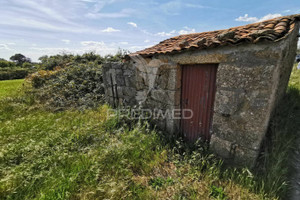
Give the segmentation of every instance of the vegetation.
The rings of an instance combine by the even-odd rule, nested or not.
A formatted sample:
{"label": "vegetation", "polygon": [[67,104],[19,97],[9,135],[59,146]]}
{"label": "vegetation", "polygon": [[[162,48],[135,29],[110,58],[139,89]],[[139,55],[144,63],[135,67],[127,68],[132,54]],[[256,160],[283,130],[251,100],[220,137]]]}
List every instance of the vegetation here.
{"label": "vegetation", "polygon": [[123,50],[119,50],[119,52],[115,55],[108,55],[103,57],[92,52],[86,53],[82,55],[62,54],[60,56],[60,54],[52,56],[48,56],[46,55],[39,58],[40,62],[41,61],[40,65],[40,69],[49,70],[54,70],[54,68],[59,67],[63,68],[67,66],[82,64],[102,65],[105,62],[109,62],[118,61],[122,59],[123,55],[127,53],[127,52]]}
{"label": "vegetation", "polygon": [[15,63],[14,62],[10,62],[3,59],[1,59],[0,62],[0,69],[7,68],[12,68],[16,67]]}
{"label": "vegetation", "polygon": [[119,61],[123,58],[124,51],[121,51],[113,56],[109,55],[104,57],[97,55],[92,52],[81,55],[77,55],[67,54],[51,56],[42,56],[40,59],[40,69],[43,69],[31,75],[27,78],[32,84],[33,88],[32,91],[37,99],[44,106],[56,110],[60,110],[70,108],[78,108],[82,109],[96,107],[101,103],[103,103],[103,98],[104,92],[102,74],[102,63],[109,62]]}
{"label": "vegetation", "polygon": [[66,68],[69,66],[79,65],[100,66],[105,62],[112,62],[121,60],[127,51],[123,50],[119,50],[118,54],[112,55],[108,55],[103,57],[92,52],[86,53],[82,55],[65,54],[61,54],[50,56],[45,55],[39,58],[40,63],[32,63],[30,58],[28,58],[21,54],[16,54],[10,57],[11,62],[4,59],[0,59],[0,80],[4,80],[21,79],[25,78],[27,75],[31,74],[40,70],[44,70],[49,71],[55,70],[55,68]]}
{"label": "vegetation", "polygon": [[[22,88],[23,80],[5,81],[0,81],[0,199],[180,199],[277,199],[285,196],[288,190],[288,160],[290,151],[294,144],[297,130],[299,130],[300,85],[298,81],[300,76],[299,71],[294,68],[284,106],[279,107],[271,124],[269,132],[272,143],[267,144],[258,166],[252,172],[248,169],[236,169],[223,166],[222,161],[216,158],[208,152],[207,146],[199,143],[192,147],[187,146],[179,140],[175,141],[170,141],[165,138],[163,132],[151,128],[146,122],[140,121],[127,123],[124,119],[106,115],[109,108],[106,104],[76,104],[76,102],[87,102],[102,99],[99,95],[101,87],[97,85],[91,86],[98,78],[101,68],[96,65],[98,58],[90,60],[86,58],[75,65],[68,62],[59,67],[53,67],[54,71],[40,71],[26,80]],[[63,104],[51,104],[51,107],[63,108],[60,112],[47,110],[52,97],[62,100]],[[89,87],[95,88],[89,91]]]}
{"label": "vegetation", "polygon": [[15,54],[15,55],[11,57],[11,60],[14,62],[3,60],[5,59],[0,59],[0,80],[23,79],[29,74],[35,71],[34,69],[34,65],[31,62],[29,58],[27,58],[21,54]]}
{"label": "vegetation", "polygon": [[30,63],[31,63],[31,59],[26,57],[23,55],[19,53],[16,54],[10,57],[10,60],[16,63],[17,66],[22,66],[25,62]]}
{"label": "vegetation", "polygon": [[23,79],[18,79],[20,80],[3,81],[0,82],[0,89],[1,87],[0,94],[0,99],[7,97],[12,97],[16,95],[21,88],[24,81]]}
{"label": "vegetation", "polygon": [[73,65],[63,69],[57,69],[54,71],[40,71],[32,75],[27,79],[32,81],[33,87],[34,87],[32,91],[38,99],[40,103],[49,108],[59,109],[74,108],[79,108],[83,109],[89,107],[97,107],[101,103],[103,103],[104,90],[103,86],[101,65],[85,64],[87,65]]}
{"label": "vegetation", "polygon": [[[255,194],[245,187],[234,182],[230,174],[224,181],[221,176],[221,163],[211,156],[206,155],[205,149],[200,148],[184,156],[184,146],[179,142],[172,148],[161,141],[161,136],[158,132],[151,130],[146,123],[138,123],[132,127],[128,127],[115,117],[107,117],[107,111],[108,107],[105,105],[93,110],[78,111],[48,112],[41,108],[35,107],[32,98],[21,95],[14,98],[6,98],[1,100],[0,109],[0,143],[1,147],[0,158],[0,199],[119,199],[123,198],[134,199],[173,198],[181,199],[188,198],[207,198],[211,193],[211,188],[215,186],[222,189],[229,198],[234,198],[238,195],[243,198],[258,199],[262,198],[263,194]],[[245,182],[251,181],[247,174]]]}
{"label": "vegetation", "polygon": [[0,69],[0,80],[7,80],[18,79],[22,79],[26,77],[30,72],[29,70],[16,67],[17,68],[4,68]]}

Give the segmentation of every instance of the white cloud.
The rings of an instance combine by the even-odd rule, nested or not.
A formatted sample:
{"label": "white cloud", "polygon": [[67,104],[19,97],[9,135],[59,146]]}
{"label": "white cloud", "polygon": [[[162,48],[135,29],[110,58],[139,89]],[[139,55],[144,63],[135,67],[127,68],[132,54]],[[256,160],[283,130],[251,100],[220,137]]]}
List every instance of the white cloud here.
{"label": "white cloud", "polygon": [[128,24],[136,28],[137,28],[137,24],[133,22],[129,22],[126,24]]}
{"label": "white cloud", "polygon": [[119,12],[107,13],[99,13],[91,12],[85,15],[88,18],[93,19],[110,18],[123,18],[131,16],[135,11],[134,9],[130,9],[126,8],[128,9],[123,9]]}
{"label": "white cloud", "polygon": [[259,20],[259,21],[263,21],[278,17],[283,16],[281,14],[277,13],[275,14],[270,14],[266,15],[260,19]]}
{"label": "white cloud", "polygon": [[46,54],[57,54],[63,52],[70,52],[71,54],[71,50],[69,48],[65,48],[61,47],[62,48],[57,47],[59,48],[43,47],[30,47],[29,49],[31,50],[43,52],[41,53]]}
{"label": "white cloud", "polygon": [[151,33],[144,29],[141,29],[140,31],[145,34],[147,35],[154,36],[156,34]]}
{"label": "white cloud", "polygon": [[71,41],[67,39],[62,39],[61,41],[66,44],[70,44]]}
{"label": "white cloud", "polygon": [[246,14],[243,16],[241,16],[235,19],[235,21],[250,22],[257,22],[266,20],[282,16],[281,14],[277,13],[275,14],[270,14],[266,15],[261,18],[254,17],[250,17],[248,16],[250,15]]}
{"label": "white cloud", "polygon": [[177,32],[181,35],[184,34],[196,33],[194,32],[196,32],[194,28],[190,28],[186,26],[185,25],[184,29],[183,29]]}
{"label": "white cloud", "polygon": [[102,55],[113,54],[117,52],[119,47],[118,45],[114,43],[108,44],[102,41],[83,41],[79,43],[84,47],[79,50],[82,52],[87,52],[94,51],[94,52]]}
{"label": "white cloud", "polygon": [[151,40],[147,39],[143,41],[146,43],[149,43],[150,41]]}
{"label": "white cloud", "polygon": [[197,4],[190,4],[188,3],[184,5],[189,8],[199,8],[200,9],[205,8],[207,7]]}
{"label": "white cloud", "polygon": [[149,47],[148,45],[146,46],[132,46],[127,49],[131,52],[133,52],[137,51],[142,50]]}
{"label": "white cloud", "polygon": [[176,32],[176,30],[173,30],[169,32],[159,32],[154,35],[164,37],[167,36],[171,36],[175,34]]}
{"label": "white cloud", "polygon": [[7,45],[5,44],[0,44],[0,49],[4,49],[7,50],[9,49]]}
{"label": "white cloud", "polygon": [[10,45],[14,45],[12,44],[9,43],[5,44],[0,44],[0,50],[13,51],[15,51],[8,46]]}
{"label": "white cloud", "polygon": [[[113,13],[95,13],[95,7],[98,1],[90,0],[66,0],[62,1],[60,0],[42,1],[38,2],[33,0],[11,0],[9,3],[5,1],[0,5],[4,7],[0,13],[0,30],[13,30],[11,27],[33,34],[42,31],[47,31],[47,33],[39,34],[43,37],[48,34],[51,37],[50,31],[58,33],[62,32],[71,33],[75,33],[100,34],[104,33],[95,26],[88,25],[88,23],[84,23],[84,20],[89,20],[84,18],[87,15],[94,19],[103,18],[112,18],[125,17],[130,15],[134,12],[133,9],[123,9],[119,12]],[[103,0],[108,4],[118,0]],[[15,30],[16,34],[20,32]]]}
{"label": "white cloud", "polygon": [[[179,35],[186,34],[195,33],[196,31],[194,28],[190,28],[186,26],[185,25],[184,29],[178,31],[174,30],[173,30],[169,32],[159,32],[153,35],[157,36],[166,37],[170,37],[175,35]],[[149,41],[145,41],[143,42],[147,42]]]}
{"label": "white cloud", "polygon": [[113,27],[108,27],[105,29],[101,31],[104,32],[108,32],[106,33],[115,32],[120,32],[120,30],[112,28]]}
{"label": "white cloud", "polygon": [[[10,7],[10,10],[20,15],[24,15],[25,14],[31,17],[39,17],[42,21],[42,19],[46,19],[48,20],[71,25],[75,25],[75,23],[70,20],[69,17],[72,16],[73,8],[78,8],[78,2],[74,1],[67,0],[63,2],[62,1],[54,0],[51,2],[45,1],[39,2],[32,0],[24,0],[20,1],[16,0],[11,0],[10,5],[15,5]],[[66,9],[67,6],[70,9]],[[59,12],[63,10],[65,12]]]}
{"label": "white cloud", "polygon": [[[105,55],[110,54],[114,54],[118,51],[118,47],[119,47],[116,43],[106,44],[105,42],[101,41],[81,41],[79,46],[75,49],[66,48],[62,47],[29,47],[27,52],[28,56],[29,57],[34,59],[32,60],[37,60],[40,56],[45,55],[55,55],[60,53],[81,54],[88,52],[94,52],[98,54]],[[1,44],[0,46],[0,51],[1,49]]]}
{"label": "white cloud", "polygon": [[235,19],[235,21],[250,22],[254,22],[258,21],[258,18],[256,17],[250,17],[248,16],[250,15],[246,14],[243,16],[239,16],[239,17]]}
{"label": "white cloud", "polygon": [[126,42],[119,42],[119,44],[124,45],[128,45],[130,43]]}
{"label": "white cloud", "polygon": [[102,40],[101,42],[95,41],[83,41],[79,43],[83,46],[98,46],[105,45],[105,44]]}

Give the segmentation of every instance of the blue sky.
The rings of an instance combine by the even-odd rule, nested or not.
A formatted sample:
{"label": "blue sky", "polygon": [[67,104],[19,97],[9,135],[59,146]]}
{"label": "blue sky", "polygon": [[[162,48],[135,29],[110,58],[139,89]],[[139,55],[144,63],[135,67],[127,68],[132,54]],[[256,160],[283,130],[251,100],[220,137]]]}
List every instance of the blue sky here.
{"label": "blue sky", "polygon": [[103,55],[116,52],[119,48],[126,49],[132,52],[151,46],[167,38],[181,34],[208,31],[228,28],[280,16],[300,13],[300,0],[250,0],[246,1],[238,0],[213,0],[207,1],[199,0],[80,0],[0,0],[0,58],[8,59],[12,54],[21,53],[35,61],[42,55],[50,55],[64,52],[69,53],[81,54],[85,52],[92,51]]}

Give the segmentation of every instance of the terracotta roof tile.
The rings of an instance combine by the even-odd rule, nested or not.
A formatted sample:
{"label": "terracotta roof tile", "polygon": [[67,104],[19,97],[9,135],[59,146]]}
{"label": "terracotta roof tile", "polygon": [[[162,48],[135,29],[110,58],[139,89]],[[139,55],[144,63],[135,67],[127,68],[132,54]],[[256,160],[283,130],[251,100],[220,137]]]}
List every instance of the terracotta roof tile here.
{"label": "terracotta roof tile", "polygon": [[295,21],[300,20],[300,15],[295,15],[280,17],[265,21],[247,25],[243,26],[235,27],[225,30],[220,30],[208,32],[196,33],[176,36],[169,39],[165,40],[154,46],[137,52],[130,55],[137,55],[150,56],[155,54],[159,54],[174,53],[189,49],[201,49],[212,48],[220,46],[224,46],[232,44],[237,45],[243,43],[255,43],[259,42],[263,40],[273,41],[277,41],[285,37],[294,29],[295,25]]}

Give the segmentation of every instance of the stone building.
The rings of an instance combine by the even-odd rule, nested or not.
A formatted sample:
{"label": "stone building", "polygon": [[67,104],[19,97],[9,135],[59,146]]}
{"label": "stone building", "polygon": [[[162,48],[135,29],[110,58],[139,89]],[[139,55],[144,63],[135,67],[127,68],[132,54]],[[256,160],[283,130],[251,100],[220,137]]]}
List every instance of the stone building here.
{"label": "stone building", "polygon": [[[226,160],[242,166],[253,166],[261,148],[261,143],[264,138],[274,109],[285,93],[295,57],[298,37],[300,15],[293,15],[273,19],[243,26],[236,27],[225,30],[181,35],[165,40],[154,46],[129,55],[123,63],[113,63],[107,64],[103,67],[106,96],[109,102],[125,105],[135,105],[152,110],[158,110],[158,117],[154,117],[153,121],[170,135],[181,135],[188,141],[194,141],[200,138],[210,141],[210,148],[213,152]],[[187,116],[183,116],[185,111],[189,111]]]}

